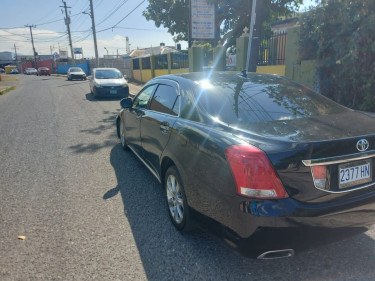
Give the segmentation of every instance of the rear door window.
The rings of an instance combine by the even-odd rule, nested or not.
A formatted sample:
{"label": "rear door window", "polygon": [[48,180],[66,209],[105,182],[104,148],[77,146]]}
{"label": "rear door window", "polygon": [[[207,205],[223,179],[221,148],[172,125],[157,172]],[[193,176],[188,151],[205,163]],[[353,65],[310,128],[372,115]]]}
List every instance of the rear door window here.
{"label": "rear door window", "polygon": [[169,85],[162,84],[160,85],[159,85],[151,101],[150,109],[156,111],[168,114],[177,116],[178,114],[178,104],[176,104],[176,103],[178,96],[178,92],[176,88]]}

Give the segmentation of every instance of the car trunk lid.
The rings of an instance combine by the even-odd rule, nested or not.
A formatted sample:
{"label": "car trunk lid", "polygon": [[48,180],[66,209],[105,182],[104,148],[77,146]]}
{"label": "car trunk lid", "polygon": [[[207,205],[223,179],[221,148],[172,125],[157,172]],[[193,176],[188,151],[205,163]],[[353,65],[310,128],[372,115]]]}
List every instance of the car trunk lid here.
{"label": "car trunk lid", "polygon": [[251,142],[264,151],[273,165],[290,197],[305,202],[324,202],[352,196],[374,190],[375,170],[373,162],[375,155],[375,125],[374,118],[362,113],[351,111],[339,114],[289,120],[283,120],[261,123],[251,123],[246,128],[250,134]]}

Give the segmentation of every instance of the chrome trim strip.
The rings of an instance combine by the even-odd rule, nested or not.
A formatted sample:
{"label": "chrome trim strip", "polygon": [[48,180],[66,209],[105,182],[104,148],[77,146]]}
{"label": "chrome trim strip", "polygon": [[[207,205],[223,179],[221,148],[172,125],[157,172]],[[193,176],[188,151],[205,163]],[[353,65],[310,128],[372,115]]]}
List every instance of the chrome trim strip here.
{"label": "chrome trim strip", "polygon": [[375,185],[375,182],[372,182],[365,185],[354,188],[348,190],[344,190],[336,191],[327,190],[320,188],[316,187],[316,186],[314,181],[314,186],[316,189],[330,193],[336,194],[350,192],[362,189]]}
{"label": "chrome trim strip", "polygon": [[373,157],[375,157],[375,150],[370,150],[372,151],[366,151],[366,152],[344,155],[336,157],[331,157],[315,159],[307,160],[302,160],[302,162],[305,166],[310,167],[311,173],[313,179],[314,187],[319,190],[334,194],[343,193],[354,191],[365,188],[375,185],[375,182],[368,183],[364,185],[346,190],[333,191],[320,188],[315,185],[314,177],[312,171],[312,166],[325,165],[338,164],[348,162],[366,159]]}
{"label": "chrome trim strip", "polygon": [[[291,257],[295,255],[295,251],[292,249],[284,249],[282,250],[278,250],[268,251],[263,253],[256,258],[259,259],[270,259],[268,260],[274,259],[278,259],[282,258]],[[272,258],[272,254],[277,254],[273,257]],[[271,255],[271,257],[267,257],[270,255]]]}
{"label": "chrome trim strip", "polygon": [[128,146],[130,149],[139,159],[154,176],[155,176],[159,183],[161,183],[161,179],[160,178],[157,174],[150,166],[150,165],[145,162],[140,156],[132,147],[128,145]]}
{"label": "chrome trim strip", "polygon": [[375,185],[375,182],[371,182],[367,184],[359,186],[358,186],[355,188],[350,189],[346,190],[340,190],[334,191],[321,188],[320,188],[315,185],[315,181],[313,171],[312,173],[312,168],[310,168],[311,172],[311,175],[313,179],[314,186],[315,188],[320,190],[323,191],[330,193],[342,193],[349,192],[357,190],[364,188],[366,188]]}
{"label": "chrome trim strip", "polygon": [[305,166],[312,167],[310,166],[324,165],[337,164],[346,162],[360,160],[375,157],[375,150],[370,150],[372,151],[367,151],[362,153],[350,154],[341,156],[333,157],[322,158],[316,159],[306,160],[302,160],[302,162]]}

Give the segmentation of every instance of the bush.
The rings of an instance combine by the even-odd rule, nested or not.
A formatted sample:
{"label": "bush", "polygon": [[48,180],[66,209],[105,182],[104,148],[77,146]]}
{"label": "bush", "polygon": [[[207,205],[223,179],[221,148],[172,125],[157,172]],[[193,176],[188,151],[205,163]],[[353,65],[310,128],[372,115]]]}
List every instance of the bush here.
{"label": "bush", "polygon": [[316,59],[318,63],[318,73],[321,92],[328,97],[346,106],[356,109],[371,111],[375,111],[375,0],[369,0],[354,1],[350,0],[332,0],[325,6],[305,14],[301,18],[301,59]]}

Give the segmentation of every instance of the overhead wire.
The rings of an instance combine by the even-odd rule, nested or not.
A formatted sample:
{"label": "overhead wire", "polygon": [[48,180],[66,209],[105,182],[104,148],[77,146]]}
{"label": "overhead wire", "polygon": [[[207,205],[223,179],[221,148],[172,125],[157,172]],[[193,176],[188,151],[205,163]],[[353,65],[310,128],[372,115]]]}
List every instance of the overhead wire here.
{"label": "overhead wire", "polygon": [[100,0],[99,3],[94,3],[94,8],[97,9],[104,1],[105,0]]}
{"label": "overhead wire", "polygon": [[[51,14],[56,11],[56,7],[54,5],[45,15],[39,18],[39,20],[35,20],[33,21],[36,25],[38,22],[47,21],[51,21],[49,20],[45,20],[46,18],[51,17]],[[50,3],[51,3],[51,1],[47,1]],[[57,17],[55,16],[53,15],[53,17]]]}
{"label": "overhead wire", "polygon": [[125,4],[129,1],[127,0],[123,0],[122,3],[117,6],[115,6],[115,8],[103,19],[98,23],[95,25],[98,26],[104,22],[115,13]]}
{"label": "overhead wire", "polygon": [[131,14],[147,0],[144,0],[142,1],[132,10],[125,16],[119,21],[114,25],[111,27],[107,28],[97,31],[97,33],[98,33],[112,29],[116,28],[118,24],[122,22],[124,20]]}

